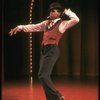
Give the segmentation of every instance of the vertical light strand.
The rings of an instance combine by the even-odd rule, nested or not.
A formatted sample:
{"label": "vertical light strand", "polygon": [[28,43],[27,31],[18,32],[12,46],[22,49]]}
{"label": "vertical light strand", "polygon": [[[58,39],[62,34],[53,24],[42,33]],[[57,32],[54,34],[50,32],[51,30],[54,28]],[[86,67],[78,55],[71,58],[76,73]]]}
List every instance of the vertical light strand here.
{"label": "vertical light strand", "polygon": [[[32,76],[32,33],[29,33],[29,73],[30,71],[29,75],[30,73],[31,85],[32,83],[32,79],[33,81]],[[34,0],[31,0],[29,14],[29,24],[32,24],[32,13]]]}

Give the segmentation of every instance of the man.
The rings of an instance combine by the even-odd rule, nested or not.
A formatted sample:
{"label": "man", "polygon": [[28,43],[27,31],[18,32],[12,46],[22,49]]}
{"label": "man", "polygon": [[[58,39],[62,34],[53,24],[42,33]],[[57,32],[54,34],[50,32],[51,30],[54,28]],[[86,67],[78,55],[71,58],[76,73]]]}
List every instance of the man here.
{"label": "man", "polygon": [[[76,14],[69,9],[66,9],[66,7],[63,11],[63,8],[59,3],[55,2],[50,5],[50,10],[49,8],[50,13],[48,19],[42,22],[37,24],[23,25],[19,25],[13,29],[11,29],[10,33],[9,31],[10,35],[17,34],[15,33],[20,31],[29,32],[40,32],[40,31],[44,32],[43,39],[42,44],[41,42],[42,47],[41,54],[40,62],[40,66],[38,74],[38,76],[45,92],[46,98],[46,100],[64,100],[64,98],[61,93],[56,90],[51,80],[50,76],[52,72],[54,65],[56,62],[58,58],[59,54],[59,49],[58,45],[61,38],[66,30],[72,27],[78,23],[79,21],[79,19]],[[70,18],[69,20],[63,20],[62,21],[61,16],[64,14]]]}

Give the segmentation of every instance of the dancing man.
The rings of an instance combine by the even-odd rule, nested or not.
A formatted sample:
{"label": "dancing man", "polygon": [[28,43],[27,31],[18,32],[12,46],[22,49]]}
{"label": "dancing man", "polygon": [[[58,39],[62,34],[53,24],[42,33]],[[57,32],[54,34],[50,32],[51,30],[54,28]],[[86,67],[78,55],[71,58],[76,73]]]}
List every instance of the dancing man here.
{"label": "dancing man", "polygon": [[[74,12],[72,12],[70,8],[66,9],[67,8],[63,8],[61,4],[57,2],[54,2],[50,4],[49,13],[49,18],[41,22],[36,24],[20,25],[19,25],[12,29],[11,30],[9,33],[11,36],[16,33],[21,31],[26,32],[43,32],[43,40],[41,44],[42,48],[41,51],[40,66],[38,74],[39,79],[43,87],[45,93],[46,99],[47,100],[64,100],[64,96],[55,88],[53,83],[50,77],[51,74],[53,69],[54,65],[56,62],[59,56],[59,42],[61,38],[65,32],[65,31],[74,26],[79,22],[79,18],[77,16]],[[69,19],[64,20],[61,18],[63,14],[69,17]]]}

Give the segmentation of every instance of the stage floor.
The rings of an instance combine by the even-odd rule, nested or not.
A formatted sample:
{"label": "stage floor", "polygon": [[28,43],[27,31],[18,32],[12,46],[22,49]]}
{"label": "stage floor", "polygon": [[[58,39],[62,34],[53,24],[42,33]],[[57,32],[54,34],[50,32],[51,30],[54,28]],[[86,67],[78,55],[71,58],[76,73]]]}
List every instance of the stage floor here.
{"label": "stage floor", "polygon": [[[31,84],[31,81],[25,81],[19,80],[21,81],[15,81],[3,82],[2,87],[2,100],[46,100],[45,97],[42,87],[39,81],[35,81],[33,80]],[[67,80],[63,81],[65,80],[57,81],[55,79],[54,83],[56,88],[64,95],[65,99],[66,100],[98,100],[98,82],[94,82],[88,81],[89,82],[77,81],[76,80],[72,81]]]}

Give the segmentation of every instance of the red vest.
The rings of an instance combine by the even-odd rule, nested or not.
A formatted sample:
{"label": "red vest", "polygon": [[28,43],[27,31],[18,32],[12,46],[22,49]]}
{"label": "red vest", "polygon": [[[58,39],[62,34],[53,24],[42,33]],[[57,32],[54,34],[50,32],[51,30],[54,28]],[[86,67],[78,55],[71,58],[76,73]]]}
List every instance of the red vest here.
{"label": "red vest", "polygon": [[[54,44],[58,45],[59,41],[63,34],[63,33],[60,32],[58,28],[60,24],[62,21],[60,20],[57,22],[56,22],[54,26],[53,26],[49,29],[47,28],[43,35],[44,35],[43,38],[42,44],[45,45],[50,44]],[[47,24],[47,26],[48,26],[48,25]]]}

